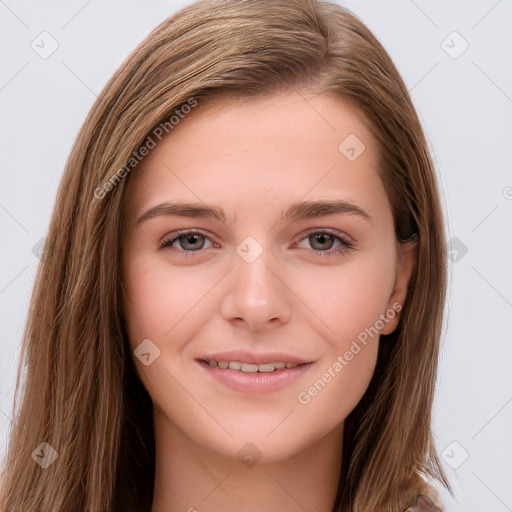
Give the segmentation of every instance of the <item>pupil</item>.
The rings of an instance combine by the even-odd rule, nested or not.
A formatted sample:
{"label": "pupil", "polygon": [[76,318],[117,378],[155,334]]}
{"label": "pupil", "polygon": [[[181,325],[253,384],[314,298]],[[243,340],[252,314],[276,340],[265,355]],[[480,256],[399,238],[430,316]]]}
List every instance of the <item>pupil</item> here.
{"label": "pupil", "polygon": [[193,249],[200,249],[202,245],[202,241],[201,240],[202,236],[200,235],[188,235],[184,237],[185,239],[185,246],[191,245],[194,246],[194,245],[199,243],[199,246],[193,247],[186,247],[184,248]]}
{"label": "pupil", "polygon": [[[313,248],[317,248],[321,249],[330,248],[330,246],[326,247],[325,246],[326,243],[332,242],[330,235],[326,234],[318,234],[320,235],[315,235],[312,237],[314,241],[313,245],[312,243]],[[315,243],[317,246],[319,243],[320,247],[315,247]]]}

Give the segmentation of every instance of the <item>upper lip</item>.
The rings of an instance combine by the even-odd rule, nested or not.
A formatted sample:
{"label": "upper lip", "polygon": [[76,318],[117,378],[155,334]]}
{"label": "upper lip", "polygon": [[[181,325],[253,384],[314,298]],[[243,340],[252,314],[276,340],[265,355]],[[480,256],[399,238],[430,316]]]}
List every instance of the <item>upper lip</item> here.
{"label": "upper lip", "polygon": [[293,363],[298,365],[312,362],[293,355],[281,352],[257,353],[241,350],[236,351],[231,351],[210,353],[199,358],[200,360],[209,361],[207,360],[224,361],[234,361],[243,362],[251,364],[260,364],[276,362]]}

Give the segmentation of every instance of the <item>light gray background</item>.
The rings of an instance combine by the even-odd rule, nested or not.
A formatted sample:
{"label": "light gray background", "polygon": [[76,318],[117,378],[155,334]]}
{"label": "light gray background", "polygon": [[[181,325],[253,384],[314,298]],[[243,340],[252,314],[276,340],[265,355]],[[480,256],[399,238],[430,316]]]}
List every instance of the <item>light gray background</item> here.
{"label": "light gray background", "polygon": [[[457,494],[457,501],[445,496],[448,512],[512,512],[512,340],[512,243],[512,0],[390,1],[342,1],[370,27],[388,50],[405,80],[424,125],[436,161],[448,224],[446,236],[451,248],[451,281],[434,424],[437,444]],[[0,112],[1,146],[0,229],[2,244],[0,272],[0,441],[5,454],[20,343],[38,258],[34,247],[45,236],[61,174],[75,136],[95,98],[115,70],[151,29],[188,2],[174,1],[26,1],[0,0]],[[55,44],[59,48],[47,55]]]}

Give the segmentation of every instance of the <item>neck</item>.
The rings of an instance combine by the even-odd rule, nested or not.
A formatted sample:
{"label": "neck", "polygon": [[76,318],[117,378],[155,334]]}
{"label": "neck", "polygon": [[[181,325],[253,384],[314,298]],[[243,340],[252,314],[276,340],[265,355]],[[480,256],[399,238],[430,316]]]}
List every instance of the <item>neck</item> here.
{"label": "neck", "polygon": [[331,512],[337,492],[341,465],[343,424],[339,426],[301,452],[285,460],[273,463],[251,465],[222,455],[194,442],[162,416],[155,416],[155,432],[156,456],[154,493],[151,512],[239,512],[260,512],[264,510],[278,510],[282,512],[301,512],[307,511]]}

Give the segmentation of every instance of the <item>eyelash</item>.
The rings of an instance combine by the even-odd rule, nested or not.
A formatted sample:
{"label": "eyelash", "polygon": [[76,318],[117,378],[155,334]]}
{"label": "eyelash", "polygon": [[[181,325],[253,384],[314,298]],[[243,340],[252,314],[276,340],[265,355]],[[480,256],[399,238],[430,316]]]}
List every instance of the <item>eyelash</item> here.
{"label": "eyelash", "polygon": [[[311,249],[317,256],[326,257],[338,256],[354,249],[354,244],[346,238],[340,235],[335,234],[328,230],[320,230],[307,233],[300,241],[302,241],[315,235],[328,235],[341,243],[341,247],[336,250],[327,252],[319,250]],[[181,250],[175,249],[171,246],[176,241],[185,236],[198,235],[210,240],[210,238],[203,233],[196,231],[189,231],[185,230],[174,233],[170,238],[164,238],[159,244],[159,249],[168,249],[174,252],[180,253],[187,257],[194,257],[203,250],[199,249],[194,251],[188,250]]]}

